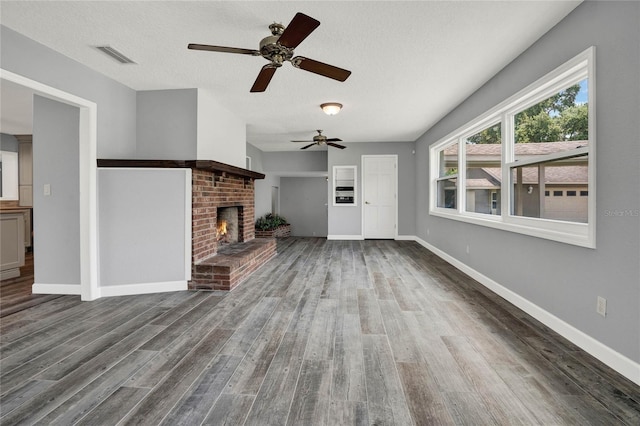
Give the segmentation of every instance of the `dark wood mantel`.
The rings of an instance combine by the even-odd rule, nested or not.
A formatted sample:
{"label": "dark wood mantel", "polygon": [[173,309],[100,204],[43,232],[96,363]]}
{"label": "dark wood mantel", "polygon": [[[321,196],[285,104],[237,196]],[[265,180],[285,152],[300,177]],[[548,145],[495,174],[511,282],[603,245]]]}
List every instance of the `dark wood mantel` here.
{"label": "dark wood mantel", "polygon": [[150,160],[128,159],[97,159],[97,167],[158,168],[187,168],[203,170],[214,172],[224,172],[247,178],[260,179],[264,179],[265,175],[260,173],[234,166],[210,160]]}

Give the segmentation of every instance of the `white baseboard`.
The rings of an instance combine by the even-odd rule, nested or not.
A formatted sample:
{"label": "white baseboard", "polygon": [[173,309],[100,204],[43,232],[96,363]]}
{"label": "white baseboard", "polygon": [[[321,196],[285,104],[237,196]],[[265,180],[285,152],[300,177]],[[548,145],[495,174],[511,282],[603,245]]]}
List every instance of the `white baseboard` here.
{"label": "white baseboard", "polygon": [[416,237],[411,235],[397,235],[395,238],[395,240],[404,241],[404,240],[411,241],[416,241]]}
{"label": "white baseboard", "polygon": [[32,294],[53,294],[76,295],[81,295],[81,284],[52,284],[34,283],[32,286]]}
{"label": "white baseboard", "polygon": [[326,240],[364,240],[364,237],[361,235],[328,235]]}
{"label": "white baseboard", "polygon": [[616,351],[526,299],[446,253],[433,246],[415,235],[412,239],[461,271],[465,273],[486,287],[550,328],[616,371],[640,386],[640,364],[632,360]]}
{"label": "white baseboard", "polygon": [[106,286],[101,286],[98,288],[100,297],[110,297],[128,295],[145,294],[166,292],[183,291],[188,290],[188,281],[171,281],[169,282],[147,283],[118,285]]}

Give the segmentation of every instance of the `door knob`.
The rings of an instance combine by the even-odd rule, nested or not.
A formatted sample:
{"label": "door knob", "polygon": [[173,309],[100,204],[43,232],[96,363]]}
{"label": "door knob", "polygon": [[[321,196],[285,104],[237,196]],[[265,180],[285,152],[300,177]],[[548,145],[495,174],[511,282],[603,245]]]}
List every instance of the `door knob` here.
{"label": "door knob", "polygon": [[371,204],[367,201],[365,201],[365,204]]}

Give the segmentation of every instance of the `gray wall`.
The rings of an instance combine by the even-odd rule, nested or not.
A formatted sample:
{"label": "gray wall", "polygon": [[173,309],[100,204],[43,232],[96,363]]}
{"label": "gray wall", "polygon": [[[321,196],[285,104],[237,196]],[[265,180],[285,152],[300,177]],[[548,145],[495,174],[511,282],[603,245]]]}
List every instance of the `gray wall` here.
{"label": "gray wall", "polygon": [[136,122],[136,96],[135,91],[117,82],[6,27],[0,25],[0,66],[4,69],[94,102],[98,103],[97,122],[97,158],[133,158],[135,154]]}
{"label": "gray wall", "polygon": [[98,169],[98,183],[100,195],[98,206],[99,219],[100,285],[107,286],[140,283],[179,281],[186,280],[185,250],[191,250],[191,246],[185,248],[185,223],[192,219],[185,216],[186,204],[191,202],[190,192],[186,192],[186,185],[191,183],[190,170],[178,169],[157,170],[153,169],[115,169]]}
{"label": "gray wall", "polygon": [[263,159],[264,153],[256,147],[248,143],[246,145],[246,155],[252,158],[252,170],[258,172],[266,174],[264,179],[255,180],[255,192],[254,196],[255,204],[255,218],[257,218],[271,212],[271,187],[273,186],[280,187],[280,177],[271,173],[266,172],[263,165]]}
{"label": "gray wall", "polygon": [[[34,254],[37,258],[34,271],[36,284],[80,284],[80,247],[79,152],[79,135],[80,109],[39,96],[34,96],[33,146],[33,164],[35,173],[33,177],[34,239]],[[43,196],[43,184],[51,185],[51,196]]]}
{"label": "gray wall", "polygon": [[291,233],[294,236],[307,237],[313,236],[320,237],[326,237],[328,228],[327,193],[327,189],[328,183],[326,177],[282,177],[280,181],[281,205],[281,213],[288,221],[291,225]]}
{"label": "gray wall", "polygon": [[158,90],[137,92],[137,105],[136,158],[143,159],[161,159],[192,160],[197,158],[197,107],[198,93],[197,89],[178,89],[174,90]]}
{"label": "gray wall", "polygon": [[[281,213],[286,216],[283,211],[283,193],[281,178],[286,177],[293,180],[299,177],[315,177],[324,176],[327,171],[327,151],[285,152],[264,152],[247,142],[246,147],[246,155],[252,157],[252,170],[265,174],[265,179],[255,181],[255,212],[256,218],[271,212],[271,195],[272,187],[280,187]],[[305,185],[304,181],[300,181],[301,185]],[[320,232],[319,229],[310,232]],[[296,178],[290,175],[297,175]]]}
{"label": "gray wall", "polygon": [[[331,202],[329,207],[328,235],[346,235],[361,236],[362,194],[362,187],[361,176],[362,170],[361,155],[381,155],[390,154],[398,156],[398,235],[415,236],[416,209],[415,205],[416,183],[416,164],[413,153],[415,144],[407,142],[396,142],[392,143],[352,143],[347,145],[347,149],[342,150],[332,149],[328,151],[328,162],[329,182],[331,182],[333,166],[340,165],[357,165],[358,183],[357,194],[358,206],[352,207],[332,206]],[[418,187],[423,188],[423,184]]]}
{"label": "gray wall", "polygon": [[265,172],[297,173],[316,172],[327,172],[327,151],[317,151],[293,152],[289,151],[287,152],[264,152],[262,162]]}
{"label": "gray wall", "polygon": [[0,133],[0,150],[5,151],[14,152],[18,152],[19,144],[18,140],[13,135],[2,133]]}
{"label": "gray wall", "polygon": [[[640,222],[637,215],[615,216],[612,211],[640,212],[640,130],[637,119],[640,115],[640,50],[637,45],[640,38],[640,2],[592,2],[583,3],[529,49],[419,139],[416,145],[417,182],[421,182],[416,193],[417,233],[419,237],[613,349],[636,362],[640,362]],[[428,146],[518,91],[592,45],[596,46],[597,154],[597,222],[596,249],[589,249],[441,218],[428,216]],[[608,299],[608,311],[606,319],[596,314],[597,295]],[[470,247],[470,254],[464,253],[467,243]]]}

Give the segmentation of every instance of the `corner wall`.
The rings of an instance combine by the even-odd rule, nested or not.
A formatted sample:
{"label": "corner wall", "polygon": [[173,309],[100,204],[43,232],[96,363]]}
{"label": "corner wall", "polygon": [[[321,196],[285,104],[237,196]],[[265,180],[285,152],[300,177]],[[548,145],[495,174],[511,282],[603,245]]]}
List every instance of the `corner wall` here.
{"label": "corner wall", "polygon": [[[431,246],[503,287],[509,292],[544,311],[559,324],[566,324],[575,338],[591,345],[587,350],[614,367],[622,367],[630,377],[640,384],[640,222],[636,213],[640,211],[640,129],[635,118],[640,116],[640,87],[638,83],[640,72],[640,2],[587,2],[581,4],[561,22],[419,139],[416,144],[417,183],[416,198],[417,235]],[[428,215],[428,183],[429,146],[449,133],[528,85],[592,45],[596,47],[597,211],[595,219],[597,224],[596,249],[589,249]],[[596,313],[596,296],[607,298],[608,313],[605,319]],[[633,212],[628,215],[611,214],[620,211]]]}

